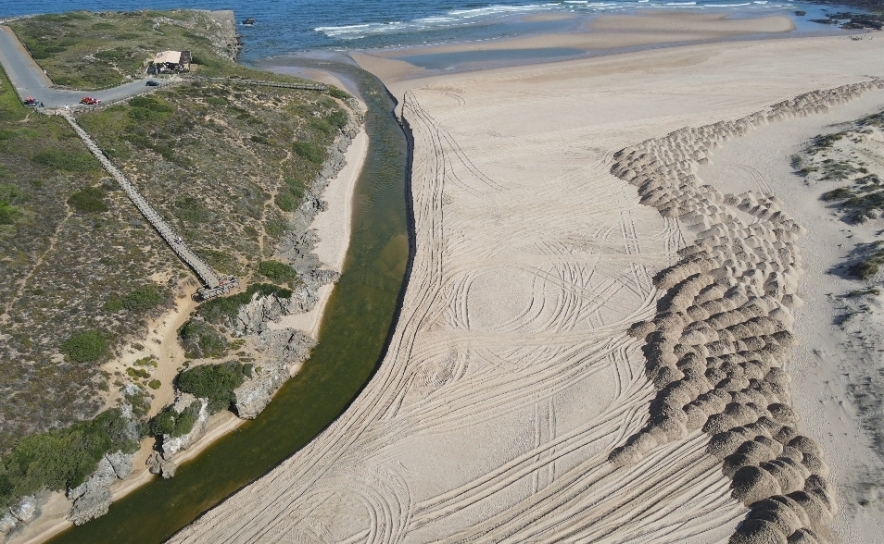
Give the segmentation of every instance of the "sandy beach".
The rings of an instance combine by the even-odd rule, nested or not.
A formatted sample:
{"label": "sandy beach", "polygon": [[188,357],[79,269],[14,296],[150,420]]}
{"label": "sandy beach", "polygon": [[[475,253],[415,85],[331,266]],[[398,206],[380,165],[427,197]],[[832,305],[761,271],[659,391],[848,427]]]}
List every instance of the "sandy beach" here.
{"label": "sandy beach", "polygon": [[[307,447],[179,532],[170,542],[573,542],[615,543],[880,542],[881,503],[861,507],[855,497],[864,469],[880,471],[883,465],[845,391],[854,353],[839,353],[842,339],[832,325],[834,306],[826,294],[851,288],[848,280],[827,273],[844,256],[842,227],[790,169],[789,156],[831,126],[884,108],[884,39],[856,41],[832,36],[694,44],[570,61],[437,75],[397,60],[365,54],[353,56],[389,86],[414,137],[412,195],[417,247],[399,320],[381,368],[350,408]],[[722,38],[789,31],[780,21],[685,17],[677,34]],[[668,15],[661,18],[600,18],[598,32],[628,32],[633,43],[653,43],[674,24]],[[601,40],[590,28],[586,35],[561,39]],[[532,38],[551,44],[560,37]]]}

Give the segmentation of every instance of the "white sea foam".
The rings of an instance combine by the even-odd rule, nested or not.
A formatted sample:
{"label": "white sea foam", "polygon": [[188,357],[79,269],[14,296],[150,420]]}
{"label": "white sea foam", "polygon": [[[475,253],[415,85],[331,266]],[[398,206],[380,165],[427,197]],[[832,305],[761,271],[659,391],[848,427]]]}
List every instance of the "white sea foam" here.
{"label": "white sea foam", "polygon": [[[409,21],[395,21],[379,23],[370,23],[355,25],[327,26],[317,27],[313,30],[322,33],[329,37],[347,40],[359,39],[368,36],[451,27],[459,25],[472,24],[480,20],[493,17],[562,9],[562,4],[556,3],[545,3],[543,4],[515,5],[495,5],[479,8],[453,10],[443,15],[430,16]],[[615,6],[615,3],[598,3],[607,6]],[[581,2],[588,4],[588,0]]]}
{"label": "white sea foam", "polygon": [[314,28],[315,31],[337,40],[354,40],[368,37],[409,33],[474,25],[493,19],[547,11],[572,13],[576,11],[605,12],[631,8],[694,9],[743,8],[753,5],[760,9],[767,9],[788,6],[783,2],[758,0],[734,3],[720,3],[713,0],[685,0],[681,1],[649,0],[620,1],[614,0],[563,0],[553,3],[535,3],[523,5],[497,4],[476,8],[450,10],[446,13],[409,20],[393,21],[335,26],[322,26]]}

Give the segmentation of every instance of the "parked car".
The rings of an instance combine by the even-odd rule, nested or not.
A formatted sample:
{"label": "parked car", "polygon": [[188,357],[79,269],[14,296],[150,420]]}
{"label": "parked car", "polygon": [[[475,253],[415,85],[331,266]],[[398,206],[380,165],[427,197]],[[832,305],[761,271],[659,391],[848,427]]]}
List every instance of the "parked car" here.
{"label": "parked car", "polygon": [[80,103],[82,104],[91,105],[99,105],[101,102],[101,100],[90,96],[86,96],[81,99]]}
{"label": "parked car", "polygon": [[146,82],[146,86],[148,86],[155,87],[160,86],[160,82],[155,80],[149,80]]}
{"label": "parked car", "polygon": [[30,106],[34,106],[37,105],[37,101],[35,98],[31,97],[27,97],[24,101],[24,105]]}

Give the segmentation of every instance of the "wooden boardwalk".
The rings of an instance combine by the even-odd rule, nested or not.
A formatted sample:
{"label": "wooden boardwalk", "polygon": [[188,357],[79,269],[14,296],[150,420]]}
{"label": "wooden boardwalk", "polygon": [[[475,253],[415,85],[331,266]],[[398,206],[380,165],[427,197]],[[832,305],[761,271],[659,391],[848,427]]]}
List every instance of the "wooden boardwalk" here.
{"label": "wooden boardwalk", "polygon": [[231,84],[239,84],[255,86],[260,86],[295,89],[326,92],[330,89],[326,84],[293,83],[261,80],[214,77],[205,77],[193,76],[191,80]]}
{"label": "wooden boardwalk", "polygon": [[183,240],[150,204],[121,171],[112,164],[89,134],[79,125],[70,113],[64,112],[60,114],[66,119],[93,154],[101,163],[104,168],[112,175],[141,213],[172,249],[181,260],[195,272],[204,284],[204,288],[200,290],[200,295],[205,299],[219,295],[233,288],[237,283],[236,277],[222,278],[206,263],[201,259],[185,244]]}

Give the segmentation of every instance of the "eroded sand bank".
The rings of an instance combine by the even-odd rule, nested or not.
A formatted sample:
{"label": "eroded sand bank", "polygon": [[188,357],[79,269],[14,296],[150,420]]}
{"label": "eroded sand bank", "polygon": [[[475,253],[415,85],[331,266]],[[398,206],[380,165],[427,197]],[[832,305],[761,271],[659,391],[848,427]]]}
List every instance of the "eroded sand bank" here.
{"label": "eroded sand bank", "polygon": [[[347,412],[309,446],[175,536],[171,542],[271,542],[280,540],[334,542],[727,542],[750,511],[751,501],[778,494],[802,493],[778,511],[774,528],[756,521],[757,530],[826,539],[834,507],[826,463],[812,432],[793,420],[787,375],[801,276],[798,241],[802,231],[778,202],[761,194],[736,200],[703,185],[693,172],[720,147],[759,126],[787,125],[795,115],[818,115],[862,95],[879,93],[869,76],[884,76],[884,40],[856,42],[832,37],[690,46],[570,62],[390,82],[415,138],[413,193],[417,248],[402,313],[386,357],[377,374]],[[718,241],[753,235],[760,260],[709,244],[708,267],[677,278],[687,268],[657,274],[693,254],[717,222],[723,225]],[[743,447],[732,440],[709,454],[710,436],[726,426],[752,426],[759,438],[737,465],[721,459],[724,449]],[[664,313],[711,301],[719,313],[747,306],[741,322],[696,325]],[[742,481],[733,497],[734,467],[771,462],[781,454],[789,457],[763,487]],[[715,349],[722,383],[701,380],[680,358]],[[676,416],[671,399],[692,403],[704,392],[724,391],[719,412]],[[658,357],[646,349],[655,340],[625,331],[642,320],[661,333]],[[677,395],[666,396],[663,365],[688,381]],[[758,367],[720,356],[767,349]],[[694,273],[701,277],[682,292],[667,292]],[[633,185],[640,174],[667,183]],[[782,102],[815,90],[835,89],[791,102]],[[696,310],[690,320],[701,324],[708,319]]]}

